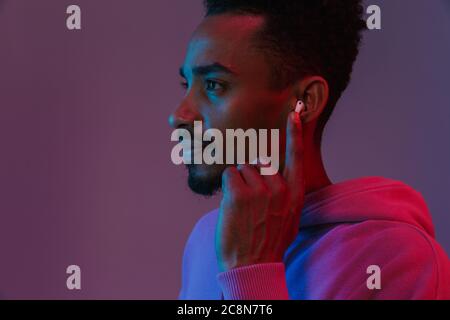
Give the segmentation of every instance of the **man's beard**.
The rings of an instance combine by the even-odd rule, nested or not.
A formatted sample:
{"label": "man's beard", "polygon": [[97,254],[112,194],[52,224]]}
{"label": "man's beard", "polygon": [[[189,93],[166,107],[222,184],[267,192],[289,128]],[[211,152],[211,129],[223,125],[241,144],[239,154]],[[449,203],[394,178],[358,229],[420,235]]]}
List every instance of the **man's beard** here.
{"label": "man's beard", "polygon": [[190,189],[194,192],[201,195],[208,196],[212,196],[220,190],[222,182],[222,170],[211,170],[210,174],[204,175],[199,174],[198,169],[198,165],[191,164],[186,166],[188,170],[188,184]]}

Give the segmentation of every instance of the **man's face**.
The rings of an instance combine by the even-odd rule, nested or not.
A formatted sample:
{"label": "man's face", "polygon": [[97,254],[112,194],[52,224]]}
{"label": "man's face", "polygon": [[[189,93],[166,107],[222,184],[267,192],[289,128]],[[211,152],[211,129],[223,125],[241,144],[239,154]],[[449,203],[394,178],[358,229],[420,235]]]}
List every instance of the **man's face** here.
{"label": "man's face", "polygon": [[[287,100],[288,90],[273,90],[270,66],[264,55],[255,45],[254,35],[264,26],[264,18],[258,16],[224,14],[205,18],[195,32],[189,44],[186,56],[180,71],[186,91],[185,95],[179,106],[170,118],[171,125],[175,128],[187,128],[193,135],[193,127],[194,121],[203,121],[203,130],[214,128],[219,129],[225,138],[225,129],[280,129],[280,138],[284,141],[284,128],[287,112],[283,106]],[[218,165],[194,164],[188,165],[189,173],[189,185],[194,192],[206,195],[210,195],[220,188],[221,182],[221,175],[227,165]],[[283,155],[283,149],[284,143],[280,140],[280,150]]]}

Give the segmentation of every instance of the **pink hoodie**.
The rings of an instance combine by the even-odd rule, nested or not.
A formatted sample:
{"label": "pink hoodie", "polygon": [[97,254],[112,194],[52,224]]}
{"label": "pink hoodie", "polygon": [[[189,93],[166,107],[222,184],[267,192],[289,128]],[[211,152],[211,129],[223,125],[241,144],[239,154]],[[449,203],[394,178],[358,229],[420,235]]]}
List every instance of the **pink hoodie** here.
{"label": "pink hoodie", "polygon": [[187,242],[183,257],[182,284],[178,299],[222,299],[245,300],[282,299],[450,299],[450,263],[442,247],[436,242],[431,217],[424,200],[418,192],[401,182],[380,177],[366,177],[334,184],[306,196],[298,236],[285,253],[284,262],[253,265],[219,273],[214,246],[218,210],[212,211],[197,222]]}

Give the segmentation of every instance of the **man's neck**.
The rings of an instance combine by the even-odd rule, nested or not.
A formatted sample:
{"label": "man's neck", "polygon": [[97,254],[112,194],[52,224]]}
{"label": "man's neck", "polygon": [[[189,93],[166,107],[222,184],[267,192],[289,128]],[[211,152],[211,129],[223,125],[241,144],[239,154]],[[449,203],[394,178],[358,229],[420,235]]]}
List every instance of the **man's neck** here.
{"label": "man's neck", "polygon": [[305,194],[308,194],[314,192],[332,184],[332,183],[327,174],[323,162],[320,147],[315,146],[312,144],[305,147],[305,157],[304,161],[305,171],[306,187]]}

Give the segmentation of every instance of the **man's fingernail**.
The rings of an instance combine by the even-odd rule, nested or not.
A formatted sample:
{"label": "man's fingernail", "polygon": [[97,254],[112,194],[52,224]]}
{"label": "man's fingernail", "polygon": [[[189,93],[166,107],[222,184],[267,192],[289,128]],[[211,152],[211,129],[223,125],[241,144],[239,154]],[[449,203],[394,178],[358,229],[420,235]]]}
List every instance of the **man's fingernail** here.
{"label": "man's fingernail", "polygon": [[299,114],[301,114],[304,109],[305,105],[304,105],[303,101],[298,101],[296,106],[295,108],[295,112]]}

